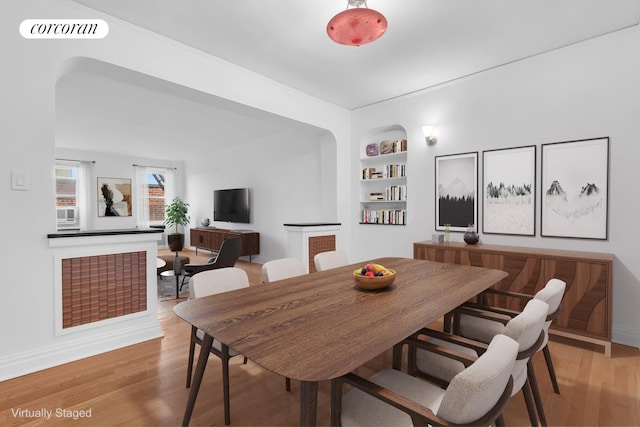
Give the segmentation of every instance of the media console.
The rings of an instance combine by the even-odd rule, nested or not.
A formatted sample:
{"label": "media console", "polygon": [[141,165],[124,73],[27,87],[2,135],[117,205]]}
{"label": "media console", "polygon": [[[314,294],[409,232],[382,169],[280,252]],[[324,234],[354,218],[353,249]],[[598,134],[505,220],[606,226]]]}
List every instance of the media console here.
{"label": "media console", "polygon": [[248,230],[231,230],[212,227],[203,227],[190,229],[190,245],[196,248],[196,256],[198,249],[204,249],[215,252],[219,250],[224,240],[235,237],[241,237],[242,243],[241,256],[249,256],[251,262],[251,256],[259,254],[260,250],[259,239],[259,233]]}

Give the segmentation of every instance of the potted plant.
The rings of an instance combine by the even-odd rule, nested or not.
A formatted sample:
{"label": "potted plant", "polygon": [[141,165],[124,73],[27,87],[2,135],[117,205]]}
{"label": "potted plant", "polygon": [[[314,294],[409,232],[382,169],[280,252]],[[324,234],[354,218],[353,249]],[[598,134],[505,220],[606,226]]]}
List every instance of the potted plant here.
{"label": "potted plant", "polygon": [[185,203],[181,198],[175,197],[171,203],[165,206],[165,218],[164,223],[165,225],[174,226],[174,232],[167,235],[167,241],[171,251],[179,251],[183,249],[184,245],[184,233],[179,232],[177,225],[186,226],[190,223],[190,218],[187,213],[188,213],[189,204]]}

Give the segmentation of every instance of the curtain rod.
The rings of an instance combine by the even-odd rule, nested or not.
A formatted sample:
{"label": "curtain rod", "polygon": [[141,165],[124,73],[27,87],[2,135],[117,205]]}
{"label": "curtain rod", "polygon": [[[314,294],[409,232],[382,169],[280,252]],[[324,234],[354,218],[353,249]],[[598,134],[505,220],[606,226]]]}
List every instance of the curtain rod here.
{"label": "curtain rod", "polygon": [[138,167],[148,167],[162,169],[170,169],[177,170],[177,168],[176,167],[158,166],[151,165],[147,165],[135,164],[135,163],[131,166]]}
{"label": "curtain rod", "polygon": [[81,162],[96,163],[96,161],[94,160],[84,160],[72,159],[60,158],[56,158],[56,160],[67,161]]}

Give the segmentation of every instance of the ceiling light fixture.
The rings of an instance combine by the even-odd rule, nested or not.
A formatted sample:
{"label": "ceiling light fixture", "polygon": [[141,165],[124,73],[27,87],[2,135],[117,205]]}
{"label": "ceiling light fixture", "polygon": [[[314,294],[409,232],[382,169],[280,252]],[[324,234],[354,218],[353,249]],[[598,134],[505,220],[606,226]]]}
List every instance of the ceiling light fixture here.
{"label": "ceiling light fixture", "polygon": [[383,35],[387,28],[387,20],[382,14],[368,7],[365,0],[348,0],[347,9],[335,15],[327,24],[327,34],[331,39],[340,44],[358,46],[374,41]]}

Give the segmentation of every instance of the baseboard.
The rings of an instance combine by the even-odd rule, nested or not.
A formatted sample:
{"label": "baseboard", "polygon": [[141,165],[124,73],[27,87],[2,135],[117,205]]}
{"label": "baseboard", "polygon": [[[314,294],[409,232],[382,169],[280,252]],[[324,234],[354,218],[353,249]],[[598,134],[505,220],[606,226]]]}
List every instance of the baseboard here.
{"label": "baseboard", "polygon": [[78,339],[35,349],[0,358],[0,382],[81,359],[164,336],[157,320],[126,328],[120,328],[116,331],[108,331],[104,333],[99,333],[87,338]]}
{"label": "baseboard", "polygon": [[613,326],[612,331],[612,341],[616,343],[638,348],[640,349],[640,330],[617,326]]}

